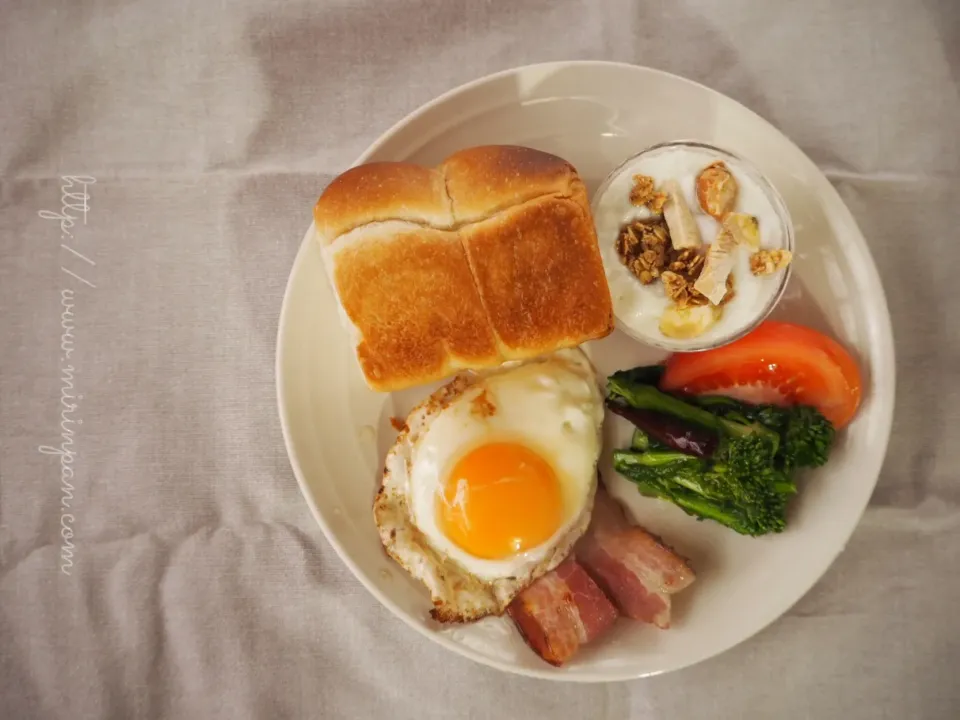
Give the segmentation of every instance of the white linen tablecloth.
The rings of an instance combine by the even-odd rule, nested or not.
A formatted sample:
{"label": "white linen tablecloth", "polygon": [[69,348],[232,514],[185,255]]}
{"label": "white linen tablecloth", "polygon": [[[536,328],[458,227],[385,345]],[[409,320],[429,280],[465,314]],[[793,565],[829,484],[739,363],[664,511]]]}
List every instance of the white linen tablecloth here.
{"label": "white linen tablecloth", "polygon": [[[960,4],[956,0],[642,1],[419,2],[408,0],[159,2],[5,0],[0,6],[0,656],[0,718],[557,718],[960,718],[960,389]],[[634,62],[685,75],[728,94],[762,114],[805,149],[837,186],[868,238],[888,294],[899,362],[896,420],[884,470],[866,515],[842,556],[811,592],[772,627],[720,657],[675,674],[627,683],[578,687],[508,676],[446,652],[389,615],[340,562],[301,500],[283,448],[275,404],[273,358],[282,292],[313,203],[326,183],[397,119],[456,84],[494,71],[537,61],[590,58]],[[89,176],[86,223],[61,223],[62,191],[82,192],[83,176],[64,182],[63,175]],[[69,576],[61,570],[65,534],[74,546]],[[70,508],[65,510],[61,472],[72,473]],[[62,454],[64,419],[75,443]]]}

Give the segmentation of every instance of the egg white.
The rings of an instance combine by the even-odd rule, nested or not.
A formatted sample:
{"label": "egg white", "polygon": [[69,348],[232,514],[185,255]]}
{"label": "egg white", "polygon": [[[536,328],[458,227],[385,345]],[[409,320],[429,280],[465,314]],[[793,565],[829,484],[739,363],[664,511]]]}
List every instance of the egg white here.
{"label": "egg white", "polygon": [[[439,414],[417,441],[410,459],[409,496],[414,522],[437,550],[452,558],[479,578],[488,579],[522,574],[543,559],[552,544],[565,533],[584,511],[596,480],[596,465],[601,443],[599,432],[603,411],[602,401],[592,369],[581,353],[571,353],[524,365],[486,377]],[[494,560],[477,558],[459,547],[443,534],[437,523],[436,499],[455,463],[468,452],[481,445],[499,441],[518,442],[535,451],[551,465],[560,483],[564,510],[563,523],[547,542],[508,558]],[[482,392],[496,409],[489,417],[480,417],[474,408],[474,401]]]}
{"label": "egg white", "polygon": [[[373,511],[387,553],[430,589],[438,619],[463,621],[501,612],[522,589],[561,562],[588,526],[596,485],[596,469],[602,442],[603,396],[591,364],[581,350],[567,350],[513,367],[473,376],[461,375],[414,410],[407,419],[407,428],[386,457],[383,481]],[[468,452],[482,444],[501,441],[518,442],[537,452],[552,466],[560,482],[564,509],[563,523],[547,542],[511,557],[493,560],[474,557],[447,538],[436,523],[436,497],[453,465]],[[476,400],[482,395],[496,409],[490,414],[477,412]]]}

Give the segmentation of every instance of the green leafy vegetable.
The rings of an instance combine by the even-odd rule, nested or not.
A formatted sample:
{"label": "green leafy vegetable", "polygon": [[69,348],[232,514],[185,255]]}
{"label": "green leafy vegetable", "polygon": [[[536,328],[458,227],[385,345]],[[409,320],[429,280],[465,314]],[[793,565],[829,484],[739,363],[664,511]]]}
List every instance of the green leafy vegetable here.
{"label": "green leafy vegetable", "polygon": [[635,451],[644,451],[652,449],[666,449],[666,446],[650,436],[650,435],[640,428],[635,428],[631,440],[631,449]]}
{"label": "green leafy vegetable", "polygon": [[780,457],[783,467],[787,469],[809,467],[818,467],[824,465],[828,459],[835,439],[835,428],[817,409],[807,406],[798,406],[791,409],[782,436]]}
{"label": "green leafy vegetable", "polygon": [[654,411],[713,431],[721,436],[740,437],[752,434],[761,434],[766,436],[776,450],[779,443],[779,434],[758,422],[746,420],[742,422],[712,413],[707,410],[661,391],[655,387],[635,381],[631,371],[622,371],[608,377],[608,392],[611,397],[620,398],[632,408]]}
{"label": "green leafy vegetable", "polygon": [[777,458],[777,465],[787,471],[799,468],[822,466],[827,460],[835,438],[835,428],[815,407],[801,405],[786,407],[766,404],[762,405],[753,405],[720,396],[701,396],[694,399],[698,405],[726,419],[750,423],[755,422],[777,433],[780,438],[780,447]]}
{"label": "green leafy vegetable", "polygon": [[613,377],[618,377],[635,384],[640,384],[658,386],[665,371],[665,366],[661,365],[652,365],[650,366],[641,366],[627,370],[619,371],[615,373]]}
{"label": "green leafy vegetable", "polygon": [[834,437],[833,426],[814,408],[803,406],[785,408],[772,405],[753,405],[718,396],[683,398],[665,393],[645,381],[649,376],[647,367],[615,373],[607,380],[610,398],[636,409],[658,413],[670,420],[715,433],[718,440],[712,454],[701,458],[674,448],[656,444],[647,431],[635,430],[630,449],[614,451],[614,468],[636,485],[642,494],[670,501],[697,518],[717,521],[743,534],[752,536],[781,532],[786,524],[786,510],[789,499],[798,491],[790,474],[797,468],[818,466],[826,462]]}

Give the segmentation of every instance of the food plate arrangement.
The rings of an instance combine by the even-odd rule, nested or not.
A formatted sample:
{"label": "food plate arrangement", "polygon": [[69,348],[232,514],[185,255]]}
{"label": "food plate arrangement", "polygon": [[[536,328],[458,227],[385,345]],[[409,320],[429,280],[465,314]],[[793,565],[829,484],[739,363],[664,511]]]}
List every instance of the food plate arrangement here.
{"label": "food plate arrangement", "polygon": [[332,545],[369,591],[409,625],[453,651],[503,670],[560,680],[604,681],[634,678],[684,667],[726,650],[774,621],[809,589],[843,548],[870,497],[885,451],[893,410],[894,372],[891,331],[884,296],[865,241],[834,190],[809,159],[770,125],[730,99],[681,78],[635,66],[577,62],[531,66],[484,78],[438,98],[392,128],[320,195],[288,283],[277,341],[278,400],[288,453],[305,498]]}

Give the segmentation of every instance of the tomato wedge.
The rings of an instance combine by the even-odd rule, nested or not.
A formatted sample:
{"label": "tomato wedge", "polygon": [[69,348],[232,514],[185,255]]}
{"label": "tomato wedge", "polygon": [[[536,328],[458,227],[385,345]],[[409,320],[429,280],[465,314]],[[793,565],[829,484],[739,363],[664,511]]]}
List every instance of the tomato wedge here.
{"label": "tomato wedge", "polygon": [[856,413],[862,394],[862,379],[856,361],[839,343],[815,330],[790,323],[768,320],[746,336],[723,347],[698,353],[675,354],[668,359],[661,385],[663,389],[694,394],[719,394],[751,402],[785,404],[805,404],[815,406],[838,428],[847,425]]}

